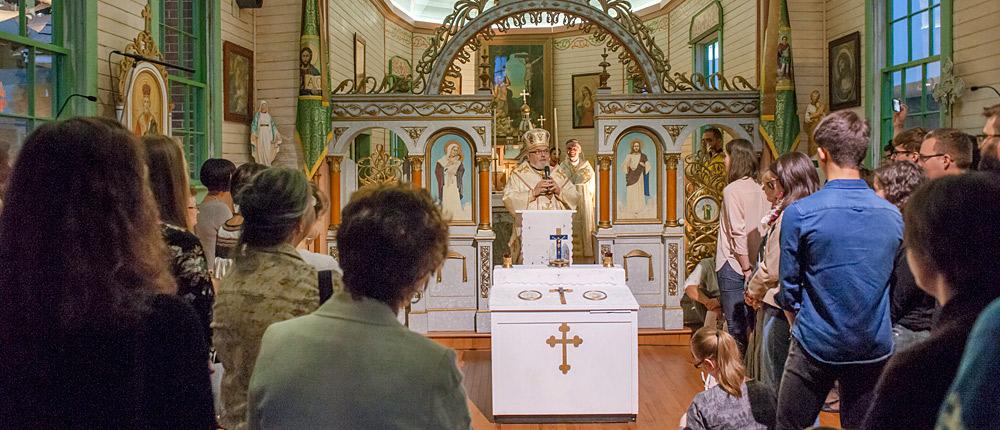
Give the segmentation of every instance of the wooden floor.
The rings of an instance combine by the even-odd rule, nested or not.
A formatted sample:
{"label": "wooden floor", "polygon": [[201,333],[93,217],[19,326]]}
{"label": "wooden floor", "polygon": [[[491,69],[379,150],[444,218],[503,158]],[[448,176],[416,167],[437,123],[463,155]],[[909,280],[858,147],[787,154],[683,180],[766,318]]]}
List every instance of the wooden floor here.
{"label": "wooden floor", "polygon": [[[688,346],[639,346],[639,414],[636,423],[606,424],[493,424],[492,418],[491,371],[490,350],[457,350],[459,366],[465,376],[463,382],[469,398],[469,406],[474,430],[496,429],[511,430],[558,430],[677,429],[680,418],[687,408],[695,394],[704,389],[699,370],[695,370]],[[838,415],[822,413],[819,418],[822,425],[839,427]]]}

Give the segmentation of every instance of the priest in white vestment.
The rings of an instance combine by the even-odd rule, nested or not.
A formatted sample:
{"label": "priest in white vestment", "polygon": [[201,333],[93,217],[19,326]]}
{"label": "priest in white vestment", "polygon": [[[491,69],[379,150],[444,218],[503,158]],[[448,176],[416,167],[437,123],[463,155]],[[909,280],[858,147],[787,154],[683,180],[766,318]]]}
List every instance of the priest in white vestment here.
{"label": "priest in white vestment", "polygon": [[[569,174],[560,165],[549,167],[549,134],[547,130],[535,128],[525,133],[523,139],[527,154],[527,160],[518,165],[511,173],[506,185],[503,196],[504,205],[515,218],[514,229],[509,243],[513,262],[520,262],[521,217],[515,212],[519,210],[574,210],[577,206],[579,196],[576,188],[570,180]],[[548,179],[544,171],[549,168]]]}
{"label": "priest in white vestment", "polygon": [[589,257],[594,255],[593,243],[591,237],[595,229],[595,173],[591,163],[584,158],[580,143],[575,138],[566,142],[566,159],[562,162],[561,167],[569,176],[577,191],[579,198],[573,224],[574,236],[574,249],[578,255]]}

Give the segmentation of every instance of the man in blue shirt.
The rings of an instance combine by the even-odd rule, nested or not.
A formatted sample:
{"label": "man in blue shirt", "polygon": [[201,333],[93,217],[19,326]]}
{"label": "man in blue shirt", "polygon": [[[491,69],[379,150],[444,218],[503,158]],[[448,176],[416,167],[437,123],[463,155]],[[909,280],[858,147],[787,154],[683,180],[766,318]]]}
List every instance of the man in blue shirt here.
{"label": "man in blue shirt", "polygon": [[869,145],[870,129],[866,121],[850,111],[839,111],[828,116],[818,125],[814,135],[818,146],[818,163],[828,180],[823,189],[790,205],[785,211],[781,229],[780,288],[775,301],[785,310],[795,314],[792,330],[793,339],[779,391],[777,429],[803,429],[813,424],[834,381],[840,381],[841,421],[843,428],[857,428],[862,424],[881,370],[892,352],[892,337],[889,307],[888,284],[896,252],[902,241],[902,218],[897,208],[874,193],[860,177],[859,170]]}

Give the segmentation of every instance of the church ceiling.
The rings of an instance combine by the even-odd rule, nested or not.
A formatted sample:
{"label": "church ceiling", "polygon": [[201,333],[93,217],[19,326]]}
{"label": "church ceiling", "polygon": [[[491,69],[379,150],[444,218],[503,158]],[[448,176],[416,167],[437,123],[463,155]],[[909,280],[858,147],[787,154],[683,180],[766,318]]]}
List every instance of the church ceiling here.
{"label": "church ceiling", "polygon": [[[445,17],[452,12],[456,0],[384,0],[401,10],[414,20],[432,23],[442,23]],[[661,0],[634,0],[630,2],[632,6],[632,10],[637,11],[647,7],[661,3]],[[597,3],[593,0],[591,0],[592,5]]]}

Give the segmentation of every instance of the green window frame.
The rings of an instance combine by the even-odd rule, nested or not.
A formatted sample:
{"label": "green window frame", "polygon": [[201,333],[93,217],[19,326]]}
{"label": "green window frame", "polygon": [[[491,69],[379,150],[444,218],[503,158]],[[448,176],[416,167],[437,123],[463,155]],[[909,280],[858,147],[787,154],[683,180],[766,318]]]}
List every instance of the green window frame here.
{"label": "green window frame", "polygon": [[930,129],[948,126],[951,119],[945,117],[939,103],[933,99],[932,93],[936,84],[941,80],[941,63],[951,56],[951,23],[952,13],[951,0],[885,0],[883,21],[886,29],[884,67],[880,68],[881,80],[881,97],[879,115],[881,122],[881,145],[888,143],[892,136],[893,99],[899,99],[908,106],[909,111],[905,124],[906,129],[919,126]]}
{"label": "green window frame", "polygon": [[713,38],[696,44],[695,67],[695,71],[701,73],[706,77],[716,73],[721,72],[721,68],[722,62],[720,37],[717,36]]}
{"label": "green window frame", "polygon": [[172,105],[170,134],[181,141],[188,163],[189,175],[195,184],[200,184],[200,166],[210,157],[209,148],[210,134],[208,117],[210,108],[208,84],[208,19],[205,0],[159,0],[157,5],[158,45],[167,63],[176,64],[194,69],[194,74],[176,69],[169,69],[167,79]]}
{"label": "green window frame", "polygon": [[0,46],[11,52],[21,51],[20,60],[10,55],[0,61],[0,84],[3,90],[0,94],[0,141],[9,144],[0,147],[12,156],[16,154],[27,135],[41,124],[53,120],[64,100],[71,93],[65,70],[69,61],[71,51],[63,46],[64,36],[64,17],[62,0],[54,0],[48,5],[34,5],[29,8],[27,0],[6,0],[7,6],[15,6],[17,10],[16,16],[0,22]]}

